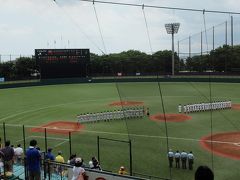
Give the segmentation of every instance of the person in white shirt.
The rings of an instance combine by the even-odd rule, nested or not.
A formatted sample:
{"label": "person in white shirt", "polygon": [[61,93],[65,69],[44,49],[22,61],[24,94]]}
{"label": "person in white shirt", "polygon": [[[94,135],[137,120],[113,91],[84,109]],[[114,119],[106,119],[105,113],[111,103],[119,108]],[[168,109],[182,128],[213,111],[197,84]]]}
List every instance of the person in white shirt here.
{"label": "person in white shirt", "polygon": [[182,105],[180,103],[178,107],[178,112],[181,113],[182,113]]}
{"label": "person in white shirt", "polygon": [[75,164],[73,168],[73,175],[72,180],[81,180],[79,179],[83,180],[84,178],[85,173],[85,169],[81,167],[83,162],[81,158],[76,158],[75,160]]}
{"label": "person in white shirt", "polygon": [[193,168],[194,159],[194,155],[193,154],[191,150],[187,156],[189,168],[189,170],[192,170]]}
{"label": "person in white shirt", "polygon": [[169,167],[172,168],[173,164],[174,154],[171,149],[170,149],[167,155],[168,157],[169,163]]}
{"label": "person in white shirt", "polygon": [[178,150],[177,150],[174,156],[176,165],[176,168],[180,168],[180,156],[181,156]]}
{"label": "person in white shirt", "polygon": [[184,151],[182,151],[181,156],[182,169],[186,169],[187,167],[186,168],[187,158],[187,153]]}
{"label": "person in white shirt", "polygon": [[16,159],[16,163],[19,164],[23,163],[22,162],[23,149],[22,148],[20,143],[19,145],[18,143],[17,148],[14,149],[14,154]]}

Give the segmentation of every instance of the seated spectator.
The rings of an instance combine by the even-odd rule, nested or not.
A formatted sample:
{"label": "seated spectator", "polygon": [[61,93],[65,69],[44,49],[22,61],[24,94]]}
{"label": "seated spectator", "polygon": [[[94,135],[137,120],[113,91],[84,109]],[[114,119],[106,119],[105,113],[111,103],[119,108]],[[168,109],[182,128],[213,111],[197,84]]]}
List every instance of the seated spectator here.
{"label": "seated spectator", "polygon": [[205,166],[199,166],[196,171],[195,174],[195,180],[214,180],[214,175],[212,171],[209,167]]}
{"label": "seated spectator", "polygon": [[19,166],[22,162],[22,160],[23,150],[20,143],[19,145],[18,143],[17,148],[15,148],[14,153],[16,161],[16,162]]}
{"label": "seated spectator", "polygon": [[101,170],[102,170],[100,166],[99,161],[95,158],[97,157],[92,157],[92,161],[93,167],[90,169]]}
{"label": "seated spectator", "polygon": [[85,172],[84,168],[80,167],[82,166],[82,159],[80,158],[76,158],[75,160],[75,164],[73,168],[73,175],[72,180],[84,180]]}
{"label": "seated spectator", "polygon": [[76,154],[72,154],[69,158],[70,159],[66,162],[69,164],[74,166],[75,164]]}
{"label": "seated spectator", "polygon": [[127,173],[127,171],[126,171],[124,166],[121,166],[118,172],[119,175],[126,175]]}

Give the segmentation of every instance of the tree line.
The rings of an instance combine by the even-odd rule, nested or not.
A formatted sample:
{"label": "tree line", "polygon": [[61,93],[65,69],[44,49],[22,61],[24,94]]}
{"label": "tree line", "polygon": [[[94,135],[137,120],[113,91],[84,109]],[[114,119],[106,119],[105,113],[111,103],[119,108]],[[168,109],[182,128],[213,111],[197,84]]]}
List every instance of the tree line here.
{"label": "tree line", "polygon": [[[151,75],[157,73],[161,75],[170,75],[172,68],[172,52],[168,50],[158,51],[151,55],[145,53],[140,51],[134,50],[130,50],[119,53],[115,53],[106,55],[99,55],[91,53],[91,57],[88,66],[87,65],[90,76],[108,76],[116,75],[116,73],[121,73],[124,75],[136,75],[136,73],[143,75]],[[210,51],[210,53],[206,55],[201,55],[190,57],[186,59],[182,59],[178,57],[177,53],[175,53],[175,73],[186,72],[198,72],[200,73],[208,71],[230,73],[240,72],[240,45],[232,46],[225,45],[214,50]],[[0,77],[3,77],[7,80],[17,80],[37,78],[39,73],[39,68],[34,57],[21,57],[13,61],[9,61],[0,63]]]}

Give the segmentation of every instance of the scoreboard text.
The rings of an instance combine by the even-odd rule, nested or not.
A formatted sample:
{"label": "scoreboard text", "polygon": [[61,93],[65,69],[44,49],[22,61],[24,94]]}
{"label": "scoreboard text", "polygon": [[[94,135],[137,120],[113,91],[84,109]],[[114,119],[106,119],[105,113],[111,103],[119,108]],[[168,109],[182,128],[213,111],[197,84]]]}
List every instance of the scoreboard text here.
{"label": "scoreboard text", "polygon": [[89,49],[36,49],[35,51],[35,55],[37,63],[40,67],[41,80],[42,79],[64,78],[81,77],[86,77],[87,75],[87,71],[88,65],[90,61],[90,53]]}

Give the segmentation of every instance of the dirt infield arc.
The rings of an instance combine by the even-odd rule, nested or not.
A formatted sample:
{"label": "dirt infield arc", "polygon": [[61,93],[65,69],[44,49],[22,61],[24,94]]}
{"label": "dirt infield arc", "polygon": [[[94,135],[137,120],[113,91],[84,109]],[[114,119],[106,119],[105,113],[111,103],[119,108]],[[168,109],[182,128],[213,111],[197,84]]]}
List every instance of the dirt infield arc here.
{"label": "dirt infield arc", "polygon": [[[209,151],[221,156],[226,157],[237,160],[240,160],[240,132],[227,132],[225,133],[220,133],[206,136],[201,138],[200,143],[203,148],[208,150]],[[212,144],[211,142],[212,140]]]}
{"label": "dirt infield arc", "polygon": [[144,105],[144,102],[138,101],[115,101],[117,102],[113,102],[108,105],[110,106],[137,106]]}
{"label": "dirt infield arc", "polygon": [[236,110],[240,110],[240,104],[232,104],[232,109]]}
{"label": "dirt infield arc", "polygon": [[[189,120],[193,119],[191,118],[193,117],[183,114],[165,114],[166,120],[168,122],[183,122]],[[165,121],[164,114],[154,114],[156,115],[151,115],[149,118],[154,121]]]}
{"label": "dirt infield arc", "polygon": [[54,134],[59,134],[68,135],[70,131],[71,133],[76,132],[81,130],[85,127],[84,126],[75,122],[61,121],[54,121],[56,122],[51,122],[47,124],[45,124],[39,127],[35,128],[31,128],[30,131],[33,132],[45,132],[45,128],[47,132],[47,133]]}

